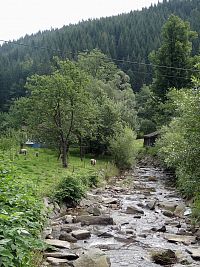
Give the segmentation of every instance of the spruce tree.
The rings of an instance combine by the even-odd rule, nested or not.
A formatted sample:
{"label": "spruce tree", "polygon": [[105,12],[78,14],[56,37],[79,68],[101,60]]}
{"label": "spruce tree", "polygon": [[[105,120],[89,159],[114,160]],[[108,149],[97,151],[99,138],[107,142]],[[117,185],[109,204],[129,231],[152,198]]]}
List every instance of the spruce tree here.
{"label": "spruce tree", "polygon": [[178,89],[188,86],[190,84],[192,71],[187,70],[192,68],[192,57],[191,59],[192,44],[191,40],[197,36],[196,32],[191,31],[189,23],[184,21],[177,16],[171,15],[163,27],[162,32],[162,45],[157,51],[153,51],[150,55],[150,59],[154,66],[155,74],[154,78],[153,88],[156,94],[163,100],[165,99],[167,90],[174,87]]}

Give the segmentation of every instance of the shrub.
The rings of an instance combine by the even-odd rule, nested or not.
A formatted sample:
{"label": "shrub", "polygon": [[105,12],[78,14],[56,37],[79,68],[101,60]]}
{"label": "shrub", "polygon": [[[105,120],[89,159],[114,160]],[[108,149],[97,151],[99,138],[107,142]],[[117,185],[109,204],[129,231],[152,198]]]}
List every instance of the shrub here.
{"label": "shrub", "polygon": [[88,180],[85,184],[81,178],[74,174],[70,175],[69,175],[63,178],[60,183],[56,189],[56,194],[55,192],[54,196],[58,201],[63,202],[70,206],[73,206],[81,200],[81,199],[85,194],[86,190],[88,186]]}
{"label": "shrub", "polygon": [[194,197],[193,216],[196,221],[200,221],[199,211],[200,211],[200,199],[199,195],[200,189],[200,123],[200,91],[193,89],[189,90],[178,90],[180,91],[173,90],[170,92],[171,98],[174,102],[176,109],[177,116],[172,120],[168,127],[165,127],[161,138],[157,143],[160,158],[164,161],[167,166],[175,169],[177,178],[178,178],[177,183],[179,189],[182,193],[184,197],[189,198],[187,199]]}
{"label": "shrub", "polygon": [[0,266],[5,267],[19,267],[32,266],[32,258],[31,251],[44,248],[43,244],[37,239],[43,225],[43,217],[41,211],[43,207],[42,203],[35,194],[34,186],[29,182],[28,186],[23,178],[16,174],[15,170],[11,163],[0,157],[0,204],[1,208],[0,221]]}
{"label": "shrub", "polygon": [[116,133],[114,137],[110,141],[110,150],[114,159],[115,163],[117,167],[123,170],[124,169],[129,169],[133,165],[135,161],[136,151],[135,140],[136,136],[134,132],[129,128],[125,126],[124,130],[119,133]]}

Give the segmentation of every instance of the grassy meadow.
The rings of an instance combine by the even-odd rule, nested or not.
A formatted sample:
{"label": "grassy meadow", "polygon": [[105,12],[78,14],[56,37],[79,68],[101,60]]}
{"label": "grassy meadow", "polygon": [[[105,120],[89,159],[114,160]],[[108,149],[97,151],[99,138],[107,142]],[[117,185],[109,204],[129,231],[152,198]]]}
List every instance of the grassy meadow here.
{"label": "grassy meadow", "polygon": [[[0,154],[0,246],[0,265],[4,267],[12,267],[37,266],[37,264],[33,259],[32,255],[34,255],[44,248],[43,244],[38,238],[46,219],[43,206],[43,197],[47,196],[51,197],[55,195],[56,188],[58,188],[59,196],[58,200],[62,199],[63,194],[69,194],[71,191],[76,193],[70,196],[72,200],[79,200],[90,186],[99,182],[104,181],[110,177],[118,174],[118,169],[106,159],[97,159],[97,166],[91,166],[90,161],[90,156],[88,156],[81,161],[75,150],[71,151],[71,155],[69,155],[69,167],[66,169],[63,168],[54,151],[47,149],[36,149],[28,148],[27,155],[18,154],[16,149],[11,150]],[[35,157],[38,150],[39,156]]]}

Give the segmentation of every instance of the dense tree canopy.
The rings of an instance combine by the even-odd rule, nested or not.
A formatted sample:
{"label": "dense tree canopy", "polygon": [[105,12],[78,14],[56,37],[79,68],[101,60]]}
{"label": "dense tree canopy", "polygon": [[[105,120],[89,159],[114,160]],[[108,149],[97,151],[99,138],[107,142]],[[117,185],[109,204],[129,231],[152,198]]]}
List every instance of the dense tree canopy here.
{"label": "dense tree canopy", "polygon": [[[78,52],[90,51],[95,48],[101,49],[101,51],[110,57],[121,61],[115,61],[120,68],[130,76],[133,90],[137,90],[142,87],[143,83],[150,84],[152,76],[152,71],[150,66],[144,64],[149,63],[148,56],[151,51],[159,48],[161,43],[161,38],[160,36],[161,28],[171,13],[179,16],[183,19],[189,21],[193,30],[200,32],[200,4],[199,0],[173,0],[165,1],[149,8],[145,8],[141,11],[135,11],[117,16],[81,22],[76,25],[65,26],[61,29],[54,29],[50,31],[38,32],[37,34],[23,37],[15,42],[28,45],[27,47],[19,45],[13,43],[5,44],[0,48],[0,110],[7,110],[13,98],[25,95],[24,85],[27,77],[33,74],[47,74],[51,73],[51,63],[55,54],[63,59],[67,58],[71,59],[77,57]],[[197,54],[199,50],[199,39],[195,39],[192,54]],[[41,49],[38,47],[48,47],[48,49]]]}
{"label": "dense tree canopy", "polygon": [[[95,50],[83,57],[82,53],[76,62],[55,60],[55,64],[51,66],[52,73],[48,75],[40,75],[36,74],[27,79],[26,87],[27,91],[26,97],[22,97],[15,101],[13,106],[11,106],[9,116],[12,128],[19,130],[25,129],[28,137],[39,141],[59,150],[59,153],[62,154],[63,166],[67,168],[67,155],[70,145],[79,144],[81,156],[83,156],[83,146],[88,148],[90,152],[97,154],[103,153],[107,153],[110,142],[113,136],[125,127],[129,127],[133,132],[137,127],[137,117],[135,109],[135,96],[131,88],[129,81],[129,77],[104,55],[99,50]],[[88,68],[89,64],[82,64],[83,60],[92,64],[93,68]]]}
{"label": "dense tree canopy", "polygon": [[191,59],[192,45],[191,40],[197,36],[197,34],[190,30],[190,26],[188,22],[185,22],[175,15],[171,15],[165,24],[162,30],[162,45],[156,52],[152,52],[150,57],[152,62],[155,66],[155,79],[153,84],[153,88],[156,94],[163,99],[164,99],[167,92],[169,88],[182,88],[188,86],[191,82],[191,78],[192,72],[188,69],[192,69],[193,65],[192,58]]}

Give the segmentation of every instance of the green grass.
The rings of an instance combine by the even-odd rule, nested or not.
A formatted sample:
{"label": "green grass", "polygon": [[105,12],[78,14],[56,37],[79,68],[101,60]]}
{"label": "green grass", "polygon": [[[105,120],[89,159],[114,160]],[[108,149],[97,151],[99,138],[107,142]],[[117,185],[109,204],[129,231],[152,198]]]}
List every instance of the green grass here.
{"label": "green grass", "polygon": [[[32,260],[32,252],[40,255],[39,251],[43,248],[43,244],[38,240],[38,236],[42,228],[45,221],[45,215],[43,209],[43,196],[54,196],[59,187],[63,189],[62,184],[65,179],[70,177],[71,185],[75,188],[79,189],[79,184],[84,185],[84,181],[86,185],[95,184],[97,175],[103,180],[108,177],[117,175],[118,171],[115,166],[106,159],[97,159],[97,166],[91,166],[89,156],[82,161],[73,152],[69,159],[69,168],[66,169],[62,168],[62,164],[57,159],[56,152],[46,149],[34,149],[28,148],[28,152],[26,156],[17,154],[16,150],[0,153],[0,208],[0,262],[2,267],[32,267],[38,266]],[[69,183],[65,183],[67,190],[60,193],[72,191]],[[81,194],[77,190],[75,197],[79,198]],[[39,157],[36,157],[35,152],[39,151]],[[77,181],[80,177],[82,184]],[[29,234],[23,234],[25,230]],[[85,186],[84,190],[89,187]]]}
{"label": "green grass", "polygon": [[135,140],[135,144],[137,151],[143,150],[141,149],[145,148],[143,147],[144,139],[137,139]]}
{"label": "green grass", "polygon": [[[65,176],[73,174],[90,172],[95,171],[93,172],[102,173],[105,178],[119,174],[117,168],[106,159],[97,159],[97,166],[91,166],[90,161],[90,156],[85,157],[82,162],[73,150],[69,158],[69,165],[67,169],[63,168],[60,160],[57,160],[57,156],[55,152],[51,150],[47,149],[38,149],[28,148],[28,152],[26,156],[24,155],[19,155],[14,157],[13,166],[14,164],[17,173],[24,177],[22,179],[35,185],[35,189],[40,196],[45,196],[53,194],[54,189]],[[36,151],[39,151],[39,157],[34,156]]]}

